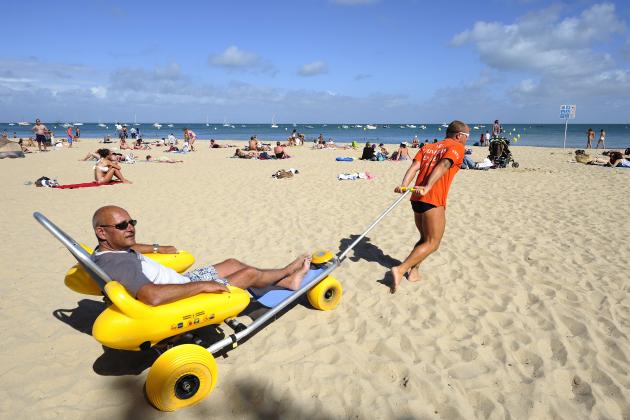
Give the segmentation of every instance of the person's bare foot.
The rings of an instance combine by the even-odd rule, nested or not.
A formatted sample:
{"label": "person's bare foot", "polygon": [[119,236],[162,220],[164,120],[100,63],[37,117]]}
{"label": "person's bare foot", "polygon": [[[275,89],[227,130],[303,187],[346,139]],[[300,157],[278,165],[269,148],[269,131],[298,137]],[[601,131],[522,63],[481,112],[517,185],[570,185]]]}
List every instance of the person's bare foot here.
{"label": "person's bare foot", "polygon": [[128,180],[127,181],[126,179],[122,181],[123,183],[128,184],[132,184],[132,182]]}
{"label": "person's bare foot", "polygon": [[400,267],[398,266],[396,267],[392,267],[390,271],[391,271],[392,277],[392,282],[390,286],[390,293],[395,293],[403,277],[404,273],[404,272],[400,271]]}
{"label": "person's bare foot", "polygon": [[305,259],[309,258],[309,254],[305,253],[297,257],[295,260],[285,267],[285,270],[288,270],[289,274],[291,274],[301,268]]}
{"label": "person's bare foot", "polygon": [[407,280],[410,282],[417,282],[421,280],[421,275],[420,277],[419,269],[416,267],[412,267],[408,273]]}
{"label": "person's bare foot", "polygon": [[301,267],[288,276],[279,281],[276,285],[292,290],[298,290],[304,277],[310,269],[310,258],[302,258]]}

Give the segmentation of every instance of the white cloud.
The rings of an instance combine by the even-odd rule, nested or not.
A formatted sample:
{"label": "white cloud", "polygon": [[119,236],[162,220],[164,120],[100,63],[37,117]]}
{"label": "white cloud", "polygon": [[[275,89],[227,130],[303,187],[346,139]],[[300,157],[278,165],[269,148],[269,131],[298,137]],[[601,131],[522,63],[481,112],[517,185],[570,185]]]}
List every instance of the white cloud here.
{"label": "white cloud", "polygon": [[96,86],[91,88],[90,89],[91,93],[97,98],[102,99],[106,97],[107,95],[107,88],[103,86]]}
{"label": "white cloud", "polygon": [[321,74],[324,74],[328,72],[328,64],[324,61],[317,61],[303,65],[298,71],[299,76],[313,76]]}
{"label": "white cloud", "polygon": [[[561,17],[561,8],[555,7],[527,15],[511,24],[495,22],[476,22],[472,28],[456,35],[452,40],[452,44],[457,47],[469,44],[474,46],[482,62],[505,78],[517,78],[517,82],[504,91],[517,104],[541,104],[546,101],[550,103],[568,95],[588,101],[607,95],[620,96],[630,93],[630,70],[617,67],[615,57],[605,50],[605,46],[616,40],[627,27],[616,14],[614,4],[604,3],[594,5],[575,16]],[[628,102],[628,98],[621,98],[622,102]]]}
{"label": "white cloud", "polygon": [[232,71],[241,71],[257,73],[269,73],[274,76],[277,72],[277,71],[273,65],[267,60],[255,53],[243,50],[238,47],[233,45],[228,47],[222,52],[218,54],[211,54],[208,59],[208,62],[210,66],[222,68]]}
{"label": "white cloud", "polygon": [[481,60],[491,67],[504,70],[526,70],[558,75],[579,75],[588,74],[596,70],[605,70],[612,65],[611,57],[603,53],[594,51],[590,46],[595,42],[607,40],[611,35],[622,32],[626,26],[615,16],[615,7],[611,4],[597,4],[586,10],[577,17],[568,17],[560,20],[558,8],[548,9],[542,12],[528,15],[513,24],[505,24],[494,22],[476,22],[473,28],[456,35],[451,42],[457,47],[469,43],[474,45],[480,56]]}

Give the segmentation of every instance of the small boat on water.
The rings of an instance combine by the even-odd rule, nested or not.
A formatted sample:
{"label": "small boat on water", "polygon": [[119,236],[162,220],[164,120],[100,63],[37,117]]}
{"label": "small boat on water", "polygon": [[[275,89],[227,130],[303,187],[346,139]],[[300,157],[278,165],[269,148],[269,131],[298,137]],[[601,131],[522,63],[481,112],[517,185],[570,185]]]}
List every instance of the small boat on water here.
{"label": "small boat on water", "polygon": [[313,129],[314,127],[310,125],[305,125],[305,128]]}
{"label": "small boat on water", "polygon": [[14,123],[9,123],[8,125],[10,126],[14,126],[16,124]]}
{"label": "small boat on water", "polygon": [[159,129],[163,126],[162,125],[156,122],[157,123],[152,124],[154,125],[152,126],[156,128]]}
{"label": "small boat on water", "polygon": [[84,124],[79,122],[77,123],[72,123],[73,126],[81,126]]}
{"label": "small boat on water", "polygon": [[350,127],[347,125],[342,125],[343,130],[344,129],[348,129]]}
{"label": "small boat on water", "polygon": [[419,128],[423,130],[427,128],[425,125],[421,125]]}
{"label": "small boat on water", "polygon": [[367,124],[366,127],[366,129],[373,130],[378,128],[376,126],[371,124]]}
{"label": "small boat on water", "polygon": [[102,123],[98,123],[97,126],[105,128],[107,127],[106,124]]}
{"label": "small boat on water", "polygon": [[363,126],[359,124],[355,125],[356,128],[362,128]]}
{"label": "small boat on water", "polygon": [[16,123],[20,126],[27,126],[31,125],[31,123],[22,121],[23,122],[20,122]]}
{"label": "small boat on water", "polygon": [[416,125],[412,124],[407,124],[407,127],[410,128],[417,128]]}
{"label": "small boat on water", "polygon": [[169,124],[166,126],[171,128],[175,126],[172,124]]}

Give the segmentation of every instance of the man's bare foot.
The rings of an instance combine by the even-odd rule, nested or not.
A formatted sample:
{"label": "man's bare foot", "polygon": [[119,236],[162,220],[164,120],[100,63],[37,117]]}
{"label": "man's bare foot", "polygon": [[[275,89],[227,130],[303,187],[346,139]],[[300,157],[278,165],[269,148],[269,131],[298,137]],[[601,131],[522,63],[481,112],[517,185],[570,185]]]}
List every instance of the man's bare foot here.
{"label": "man's bare foot", "polygon": [[309,258],[309,254],[305,253],[295,259],[295,260],[285,267],[285,270],[288,270],[289,274],[293,273],[301,268],[305,259]]}
{"label": "man's bare foot", "polygon": [[391,271],[392,277],[392,282],[390,286],[390,293],[395,293],[403,277],[404,273],[400,271],[400,267],[398,266],[396,267],[392,267],[390,271]]}
{"label": "man's bare foot", "polygon": [[132,182],[128,180],[127,181],[126,179],[122,181],[123,183],[128,184],[132,184]]}
{"label": "man's bare foot", "polygon": [[279,281],[276,285],[292,290],[298,290],[304,277],[310,269],[310,258],[307,257],[302,259],[301,267],[288,276]]}
{"label": "man's bare foot", "polygon": [[407,280],[410,282],[417,282],[421,280],[421,275],[420,277],[419,269],[416,267],[412,267],[408,273]]}

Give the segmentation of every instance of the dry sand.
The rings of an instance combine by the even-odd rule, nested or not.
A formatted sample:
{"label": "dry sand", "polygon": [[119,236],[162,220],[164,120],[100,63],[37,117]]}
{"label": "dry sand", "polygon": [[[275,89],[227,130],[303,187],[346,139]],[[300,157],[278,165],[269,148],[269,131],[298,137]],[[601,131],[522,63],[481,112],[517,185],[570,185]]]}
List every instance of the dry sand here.
{"label": "dry sand", "polygon": [[[567,163],[571,155],[558,149],[513,147],[519,169],[459,172],[450,191],[446,231],[440,250],[423,263],[421,283],[403,282],[397,295],[388,294],[388,269],[406,256],[417,237],[409,204],[403,203],[386,218],[334,273],[344,286],[344,298],[336,311],[320,312],[299,304],[219,362],[219,381],[213,393],[199,405],[171,414],[169,418],[409,418],[630,419],[630,339],[629,221],[630,171]],[[68,252],[31,218],[33,211],[41,211],[78,240],[94,245],[89,219],[96,207],[112,203],[126,207],[138,221],[138,241],[173,245],[193,252],[199,264],[235,257],[262,267],[279,266],[306,250],[343,248],[397,197],[392,191],[408,167],[408,162],[337,162],[333,158],[360,152],[290,148],[293,158],[284,162],[229,159],[234,149],[207,150],[207,143],[199,143],[200,151],[183,156],[184,164],[139,163],[122,168],[134,184],[62,191],[23,185],[43,175],[68,183],[90,181],[92,163],[76,161],[97,144],[83,140],[78,149],[28,155],[26,159],[0,160],[0,181],[3,187],[0,256],[0,328],[3,332],[0,408],[0,418],[166,418],[147,404],[142,389],[146,375],[140,353],[105,351],[90,335],[90,320],[102,307],[96,298],[78,295],[63,286],[64,273],[74,262]],[[375,180],[336,181],[337,173],[368,170],[377,176]],[[299,168],[300,173],[291,179],[275,180],[270,177],[277,169]],[[482,160],[485,151],[474,147],[473,159]]]}

